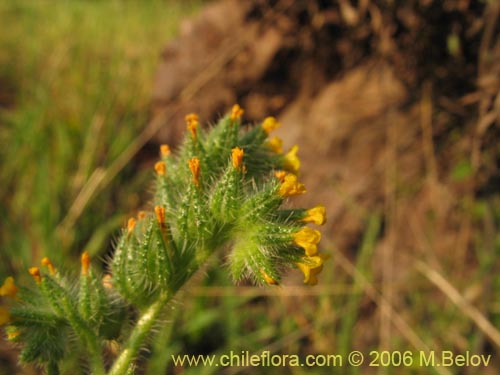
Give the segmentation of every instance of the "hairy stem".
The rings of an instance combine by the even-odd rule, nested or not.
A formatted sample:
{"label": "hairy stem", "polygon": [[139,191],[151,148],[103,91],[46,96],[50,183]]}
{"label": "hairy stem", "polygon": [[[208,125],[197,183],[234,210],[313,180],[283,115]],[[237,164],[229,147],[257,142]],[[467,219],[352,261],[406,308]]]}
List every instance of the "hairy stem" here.
{"label": "hairy stem", "polygon": [[153,326],[164,307],[169,300],[169,295],[165,294],[162,294],[157,301],[150,305],[143,313],[140,317],[125,346],[121,353],[115,362],[108,375],[126,375],[132,363],[136,358],[147,337],[148,337]]}

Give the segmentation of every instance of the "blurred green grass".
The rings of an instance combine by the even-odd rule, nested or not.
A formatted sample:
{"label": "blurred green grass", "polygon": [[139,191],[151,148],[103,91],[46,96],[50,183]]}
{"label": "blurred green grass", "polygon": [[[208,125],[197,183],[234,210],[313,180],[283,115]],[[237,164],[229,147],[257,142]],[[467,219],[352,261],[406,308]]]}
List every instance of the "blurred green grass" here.
{"label": "blurred green grass", "polygon": [[134,173],[137,169],[127,168],[106,188],[85,204],[81,216],[68,218],[68,212],[92,174],[109,166],[132,141],[147,122],[153,79],[162,48],[177,31],[181,19],[199,7],[198,1],[24,1],[8,0],[0,3],[0,107],[0,200],[1,204],[0,245],[1,252],[0,280],[9,274],[22,274],[27,267],[38,262],[42,256],[48,256],[62,266],[71,264],[78,253],[85,249],[95,255],[108,252],[109,238],[124,222],[124,214],[129,214],[141,203],[136,193],[147,189],[148,175]]}

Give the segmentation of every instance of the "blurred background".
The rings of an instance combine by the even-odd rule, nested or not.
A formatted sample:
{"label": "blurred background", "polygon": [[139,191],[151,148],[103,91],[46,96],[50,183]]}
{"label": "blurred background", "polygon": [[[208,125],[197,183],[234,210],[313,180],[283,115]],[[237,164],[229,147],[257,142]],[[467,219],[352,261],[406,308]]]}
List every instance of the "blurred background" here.
{"label": "blurred background", "polygon": [[[27,281],[27,269],[48,255],[59,268],[78,273],[80,252],[88,250],[105,271],[107,258],[112,254],[114,241],[127,218],[148,207],[154,165],[160,143],[177,144],[184,131],[184,114],[197,111],[202,123],[213,123],[237,102],[245,109],[244,122],[255,123],[272,114],[283,124],[277,132],[286,148],[298,143],[302,167],[300,176],[309,193],[289,203],[295,206],[326,205],[329,222],[322,229],[322,251],[331,255],[317,287],[303,287],[299,272],[290,272],[282,287],[233,286],[221,261],[216,261],[182,291],[152,347],[144,355],[143,374],[303,374],[305,368],[174,368],[169,354],[219,354],[269,351],[276,354],[345,354],[358,349],[367,355],[371,350],[455,352],[493,355],[489,367],[310,368],[307,374],[496,374],[500,364],[500,2],[463,0],[337,0],[223,0],[73,1],[69,2],[3,0],[0,9],[0,281],[12,274],[21,285]],[[37,368],[17,366],[16,350],[0,338],[0,374],[38,374]],[[84,373],[77,355],[64,366],[67,374]]]}

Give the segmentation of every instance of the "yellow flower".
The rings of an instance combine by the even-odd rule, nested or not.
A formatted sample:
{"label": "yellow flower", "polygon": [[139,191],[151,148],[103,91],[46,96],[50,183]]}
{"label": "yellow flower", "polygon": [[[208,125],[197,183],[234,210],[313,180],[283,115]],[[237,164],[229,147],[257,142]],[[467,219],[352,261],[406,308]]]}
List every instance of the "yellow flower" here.
{"label": "yellow flower", "polygon": [[274,152],[278,154],[284,153],[283,152],[283,142],[281,138],[274,136],[276,137],[269,138],[267,142],[267,146]]}
{"label": "yellow flower", "polygon": [[238,147],[236,147],[232,149],[232,164],[235,169],[241,169],[243,156],[244,156],[244,150]]}
{"label": "yellow flower", "polygon": [[6,307],[0,306],[0,326],[4,325],[10,322],[10,314]]}
{"label": "yellow flower", "polygon": [[188,163],[193,176],[193,181],[198,187],[199,183],[200,165],[200,160],[196,157],[191,158]]}
{"label": "yellow flower", "polygon": [[[282,186],[281,184],[278,192],[281,197],[287,197],[291,196],[298,195],[305,193],[306,191],[304,184],[300,183],[296,175],[292,174],[286,174],[283,178]],[[282,175],[281,174],[277,177],[281,180]]]}
{"label": "yellow flower", "polygon": [[155,163],[154,168],[157,174],[157,175],[161,176],[165,176],[166,174],[166,166],[165,162],[161,161],[157,161],[159,162]]}
{"label": "yellow flower", "polygon": [[230,117],[232,121],[234,121],[241,118],[244,112],[244,110],[237,104],[235,104],[232,108],[231,114]]}
{"label": "yellow flower", "polygon": [[301,165],[300,160],[297,155],[298,149],[298,145],[294,145],[290,150],[284,157],[284,168],[294,173],[298,173],[300,166]]}
{"label": "yellow flower", "polygon": [[301,247],[305,249],[305,254],[308,256],[313,256],[317,254],[317,245],[321,238],[321,234],[319,231],[306,227],[300,228],[300,230],[293,234],[294,243]]}
{"label": "yellow flower", "polygon": [[166,157],[170,155],[171,154],[171,150],[168,144],[162,144],[160,147],[160,154],[162,157]]}
{"label": "yellow flower", "polygon": [[10,276],[5,279],[5,280],[3,284],[0,288],[0,296],[6,296],[11,298],[15,298],[17,294],[18,290],[18,289],[15,284],[14,279],[14,278]]}
{"label": "yellow flower", "polygon": [[266,118],[265,118],[262,124],[262,127],[264,131],[268,134],[269,134],[274,130],[278,128],[281,124],[273,117],[268,117]]}
{"label": "yellow flower", "polygon": [[317,206],[312,208],[306,211],[306,216],[301,220],[304,222],[310,222],[314,223],[318,225],[323,225],[326,221],[326,210],[324,206],[320,205]]}
{"label": "yellow flower", "polygon": [[261,269],[260,271],[263,278],[267,284],[272,285],[278,285],[278,282],[271,277],[264,269]]}
{"label": "yellow flower", "polygon": [[310,285],[316,285],[318,280],[317,279],[318,274],[322,271],[323,267],[324,261],[330,257],[324,254],[319,254],[315,256],[303,257],[303,262],[297,262],[296,264],[299,269],[303,272],[304,276],[304,283]]}

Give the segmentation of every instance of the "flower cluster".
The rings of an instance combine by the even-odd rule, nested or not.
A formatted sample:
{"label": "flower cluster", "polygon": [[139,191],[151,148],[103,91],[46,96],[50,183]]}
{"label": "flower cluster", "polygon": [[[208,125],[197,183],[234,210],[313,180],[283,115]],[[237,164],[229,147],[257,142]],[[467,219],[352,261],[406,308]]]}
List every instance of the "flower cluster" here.
{"label": "flower cluster", "polygon": [[133,305],[143,314],[130,336],[127,348],[117,360],[109,374],[126,374],[146,334],[164,306],[187,281],[214,253],[223,256],[226,250],[228,271],[235,281],[249,278],[257,284],[278,285],[285,269],[295,268],[303,272],[305,284],[314,285],[327,257],[317,251],[321,232],[306,226],[325,224],[325,207],[319,206],[309,209],[285,208],[288,198],[307,192],[298,178],[300,163],[297,146],[283,154],[283,143],[279,138],[268,136],[280,125],[273,116],[266,118],[261,125],[253,127],[241,126],[243,109],[236,104],[230,113],[210,129],[200,128],[198,115],[186,115],[187,137],[175,153],[166,145],[160,146],[160,160],[154,165],[155,192],[151,211],[143,211],[128,220],[117,244],[110,266],[110,275],[103,276],[91,269],[89,253],[84,252],[81,258],[81,271],[77,285],[59,273],[47,257],[42,260],[42,269],[35,267],[28,269],[37,287],[17,295],[18,289],[9,278],[0,289],[0,295],[21,300],[10,312],[0,307],[0,324],[10,323],[9,336],[12,340],[25,343],[21,359],[26,362],[43,362],[50,370],[65,354],[67,336],[76,336],[89,355],[90,366],[94,374],[105,374],[101,356],[103,341],[117,339],[123,334],[122,329],[135,316],[126,305]]}

